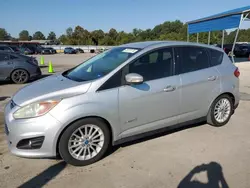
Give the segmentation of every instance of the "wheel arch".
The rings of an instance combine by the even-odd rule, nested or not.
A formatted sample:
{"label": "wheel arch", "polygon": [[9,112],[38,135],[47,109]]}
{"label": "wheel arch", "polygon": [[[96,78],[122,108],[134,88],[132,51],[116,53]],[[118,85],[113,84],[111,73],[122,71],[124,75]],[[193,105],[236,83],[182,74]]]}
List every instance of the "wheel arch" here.
{"label": "wheel arch", "polygon": [[30,72],[26,69],[22,67],[14,67],[12,71],[11,71],[9,76],[11,80],[11,75],[12,75],[14,71],[19,70],[23,70],[27,72],[29,77],[30,77]]}
{"label": "wheel arch", "polygon": [[58,137],[56,141],[56,154],[59,155],[60,155],[59,152],[59,142],[61,138],[62,135],[67,128],[74,123],[80,120],[86,119],[89,118],[95,118],[100,120],[104,122],[107,126],[110,132],[111,144],[113,143],[113,130],[109,121],[102,117],[98,116],[84,116],[86,117],[79,118],[71,122],[63,128]]}

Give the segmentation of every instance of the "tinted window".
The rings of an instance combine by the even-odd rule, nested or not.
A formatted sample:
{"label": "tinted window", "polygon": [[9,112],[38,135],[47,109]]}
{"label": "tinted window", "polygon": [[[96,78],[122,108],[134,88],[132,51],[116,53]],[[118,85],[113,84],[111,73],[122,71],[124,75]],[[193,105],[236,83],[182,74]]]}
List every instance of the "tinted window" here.
{"label": "tinted window", "polygon": [[215,66],[221,64],[223,59],[224,53],[216,50],[210,49],[209,49],[211,60],[211,66]]}
{"label": "tinted window", "polygon": [[119,71],[106,81],[98,90],[99,91],[103,90],[110,89],[114,88],[119,87],[121,86],[122,70]]}
{"label": "tinted window", "polygon": [[129,73],[136,73],[141,75],[144,79],[144,81],[147,81],[161,78],[171,76],[173,75],[173,66],[172,68],[173,62],[173,57],[172,48],[167,48],[165,49],[161,49],[144,55],[134,62],[129,65]]}
{"label": "tinted window", "polygon": [[8,55],[6,54],[0,54],[0,61],[8,60]]}
{"label": "tinted window", "polygon": [[178,67],[180,73],[185,73],[199,70],[204,69],[209,67],[209,57],[205,48],[197,47],[179,47],[177,48],[176,49],[177,55],[177,59]]}
{"label": "tinted window", "polygon": [[17,59],[18,57],[11,55],[10,54],[10,59]]}

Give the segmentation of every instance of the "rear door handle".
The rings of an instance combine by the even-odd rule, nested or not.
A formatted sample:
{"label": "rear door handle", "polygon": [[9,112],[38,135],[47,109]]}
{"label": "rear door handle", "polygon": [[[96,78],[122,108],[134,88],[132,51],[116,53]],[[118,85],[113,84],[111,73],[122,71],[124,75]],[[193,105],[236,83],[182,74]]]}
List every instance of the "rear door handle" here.
{"label": "rear door handle", "polygon": [[208,81],[213,81],[217,79],[217,76],[210,76],[209,78],[208,76]]}
{"label": "rear door handle", "polygon": [[165,92],[170,92],[175,90],[177,88],[173,86],[168,86],[162,90]]}

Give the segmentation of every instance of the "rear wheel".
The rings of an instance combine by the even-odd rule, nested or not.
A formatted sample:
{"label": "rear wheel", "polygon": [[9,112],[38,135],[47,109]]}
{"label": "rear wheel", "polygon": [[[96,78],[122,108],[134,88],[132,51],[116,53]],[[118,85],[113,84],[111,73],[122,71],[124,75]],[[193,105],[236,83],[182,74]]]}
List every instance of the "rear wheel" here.
{"label": "rear wheel", "polygon": [[106,124],[102,120],[95,118],[86,118],[88,119],[83,119],[76,122],[71,125],[65,130],[60,139],[59,144],[59,152],[62,158],[68,163],[75,166],[83,166],[91,164],[101,159],[107,150],[109,146],[110,142],[110,132]]}
{"label": "rear wheel", "polygon": [[14,83],[18,84],[22,84],[26,83],[29,79],[29,74],[26,70],[22,69],[16,69],[18,70],[14,70],[11,75],[11,79]]}
{"label": "rear wheel", "polygon": [[221,95],[214,101],[209,111],[207,118],[207,122],[212,125],[218,127],[227,124],[230,119],[233,112],[233,102],[231,97],[227,95]]}

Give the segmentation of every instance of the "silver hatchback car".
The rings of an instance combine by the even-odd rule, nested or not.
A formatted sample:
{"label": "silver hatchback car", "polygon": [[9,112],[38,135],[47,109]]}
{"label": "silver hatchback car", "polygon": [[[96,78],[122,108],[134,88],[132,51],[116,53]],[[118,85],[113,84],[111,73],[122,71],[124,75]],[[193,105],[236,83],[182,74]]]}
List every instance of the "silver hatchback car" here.
{"label": "silver hatchback car", "polygon": [[16,155],[26,157],[52,157],[58,154],[68,163],[77,166],[88,165],[102,158],[109,146],[144,136],[168,126],[189,124],[198,121],[205,121],[214,126],[222,126],[227,123],[239,103],[239,78],[240,73],[238,69],[221,49],[215,47],[193,43],[158,41],[126,44],[116,47],[97,55],[74,68],[62,73],[51,76],[28,85],[17,92],[5,108],[5,127],[10,151]]}

